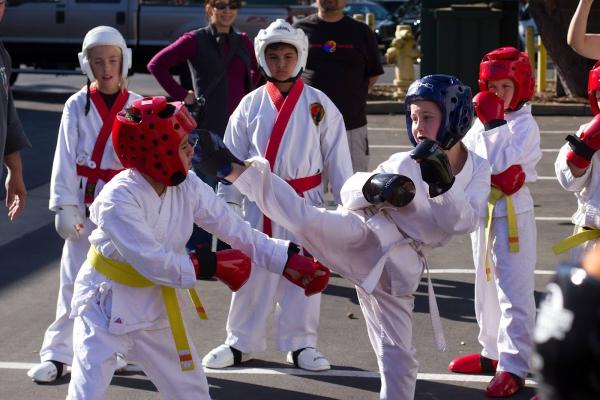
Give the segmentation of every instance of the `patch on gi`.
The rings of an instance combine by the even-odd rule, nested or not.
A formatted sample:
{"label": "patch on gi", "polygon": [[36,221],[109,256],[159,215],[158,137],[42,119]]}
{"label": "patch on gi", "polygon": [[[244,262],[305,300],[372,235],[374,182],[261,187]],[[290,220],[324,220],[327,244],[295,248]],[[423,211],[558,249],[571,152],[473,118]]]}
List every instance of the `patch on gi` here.
{"label": "patch on gi", "polygon": [[319,126],[320,122],[323,120],[325,112],[323,107],[321,103],[315,102],[316,103],[311,103],[310,107],[310,111],[312,119],[316,126]]}

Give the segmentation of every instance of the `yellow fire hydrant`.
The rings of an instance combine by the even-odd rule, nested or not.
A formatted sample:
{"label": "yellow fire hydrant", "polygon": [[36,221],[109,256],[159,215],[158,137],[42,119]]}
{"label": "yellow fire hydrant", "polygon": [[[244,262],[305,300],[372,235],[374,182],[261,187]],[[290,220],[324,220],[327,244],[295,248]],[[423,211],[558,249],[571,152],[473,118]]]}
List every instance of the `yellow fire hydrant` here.
{"label": "yellow fire hydrant", "polygon": [[394,97],[400,99],[404,97],[408,88],[415,78],[414,71],[414,62],[422,55],[417,48],[417,44],[412,33],[410,25],[397,25],[396,29],[395,36],[386,52],[385,57],[388,64],[395,65],[395,79],[392,81],[397,90],[394,93]]}

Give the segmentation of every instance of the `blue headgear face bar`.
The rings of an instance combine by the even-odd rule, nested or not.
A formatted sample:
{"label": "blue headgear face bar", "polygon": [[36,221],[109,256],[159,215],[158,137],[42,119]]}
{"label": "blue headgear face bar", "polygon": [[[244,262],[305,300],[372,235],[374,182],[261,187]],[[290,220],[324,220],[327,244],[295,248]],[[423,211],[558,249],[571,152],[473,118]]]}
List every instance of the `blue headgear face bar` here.
{"label": "blue headgear face bar", "polygon": [[419,100],[432,101],[440,108],[442,115],[441,123],[435,139],[445,151],[461,140],[470,128],[473,122],[474,114],[472,103],[472,90],[455,77],[449,75],[437,74],[424,77],[413,82],[410,86],[405,97],[406,117],[406,122],[409,140],[415,147],[417,144],[412,134],[412,120],[410,114],[410,105],[414,102]]}

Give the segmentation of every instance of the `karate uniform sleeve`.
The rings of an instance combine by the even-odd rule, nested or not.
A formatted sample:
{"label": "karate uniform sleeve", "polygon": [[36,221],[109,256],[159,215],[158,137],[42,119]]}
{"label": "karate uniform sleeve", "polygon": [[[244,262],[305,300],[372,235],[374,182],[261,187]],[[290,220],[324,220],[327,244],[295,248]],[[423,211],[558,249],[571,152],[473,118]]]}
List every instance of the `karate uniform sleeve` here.
{"label": "karate uniform sleeve", "polygon": [[195,271],[192,262],[187,253],[180,253],[169,250],[155,238],[152,227],[146,222],[144,209],[127,190],[113,191],[111,198],[104,197],[93,204],[95,217],[98,227],[110,238],[111,242],[122,257],[141,274],[156,284],[178,288],[190,288],[194,286],[196,281]]}
{"label": "karate uniform sleeve", "polygon": [[70,99],[66,102],[63,112],[59,129],[51,176],[49,209],[53,211],[59,206],[64,205],[79,205],[80,202],[78,185],[80,184],[76,169],[76,156],[79,132],[78,131],[78,123],[79,113],[77,107],[77,102]]}
{"label": "karate uniform sleeve", "polygon": [[341,204],[340,192],[342,187],[346,181],[352,174],[352,167],[349,148],[345,126],[342,115],[334,104],[329,100],[324,102],[326,107],[325,112],[325,120],[321,122],[321,148],[324,166],[324,170],[327,174],[332,188],[334,199],[337,204]]}
{"label": "karate uniform sleeve", "polygon": [[[573,176],[566,159],[567,153],[571,150],[567,142],[560,149],[555,162],[555,172],[560,185],[567,191],[576,192],[583,190],[590,180],[592,175],[593,164],[588,168],[582,176],[578,177]],[[575,135],[579,137],[587,125],[588,124],[583,124],[579,129]],[[592,160],[599,155],[594,154]]]}
{"label": "karate uniform sleeve", "polygon": [[287,254],[289,242],[284,240],[271,238],[258,230],[252,228],[250,224],[242,219],[221,199],[215,194],[209,186],[200,181],[200,179],[194,176],[197,181],[195,198],[199,200],[194,212],[194,222],[207,231],[215,235],[221,240],[229,244],[232,248],[239,249],[251,258],[254,265],[265,266],[271,273],[282,274],[287,260]]}
{"label": "karate uniform sleeve", "polygon": [[286,182],[276,175],[271,173],[267,160],[259,157],[253,157],[250,166],[235,182],[235,186],[261,209],[265,215],[292,233],[298,242],[322,263],[356,284],[360,284],[369,271],[377,262],[380,256],[378,240],[361,219],[346,209],[328,210],[310,205],[293,190]]}
{"label": "karate uniform sleeve", "polygon": [[509,125],[505,124],[491,130],[482,132],[482,138],[485,144],[487,154],[487,158],[491,165],[492,169],[492,175],[498,174],[504,171],[511,166],[517,164],[524,166],[527,165],[535,165],[541,159],[542,155],[540,145],[540,137],[539,128],[533,118],[522,117],[515,121],[512,130],[509,129]]}
{"label": "karate uniform sleeve", "polygon": [[429,200],[435,222],[443,231],[449,234],[462,234],[469,233],[475,230],[487,211],[487,201],[489,197],[490,189],[490,178],[489,165],[484,159],[480,159],[474,165],[472,177],[466,185],[461,185],[457,179],[451,189],[444,193]]}
{"label": "karate uniform sleeve", "polygon": [[[245,99],[242,100],[229,119],[223,139],[225,144],[234,156],[241,160],[248,158],[251,142],[247,130],[247,118],[244,109]],[[219,197],[223,199],[227,203],[242,205],[243,196],[235,186],[219,184],[217,193]]]}

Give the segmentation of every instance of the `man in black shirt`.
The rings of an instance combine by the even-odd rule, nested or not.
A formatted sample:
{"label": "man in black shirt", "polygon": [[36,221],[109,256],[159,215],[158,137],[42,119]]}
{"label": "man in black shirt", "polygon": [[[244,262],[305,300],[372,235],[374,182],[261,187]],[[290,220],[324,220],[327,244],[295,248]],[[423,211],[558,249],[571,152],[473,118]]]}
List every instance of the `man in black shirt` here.
{"label": "man in black shirt", "polygon": [[346,127],[354,172],[370,170],[368,164],[368,147],[366,109],[366,100],[368,91],[383,72],[375,35],[367,25],[344,15],[343,10],[347,0],[317,0],[318,12],[297,22],[294,27],[303,29],[309,40],[309,49],[307,65],[302,77],[306,83],[324,92],[334,103],[342,113]]}

